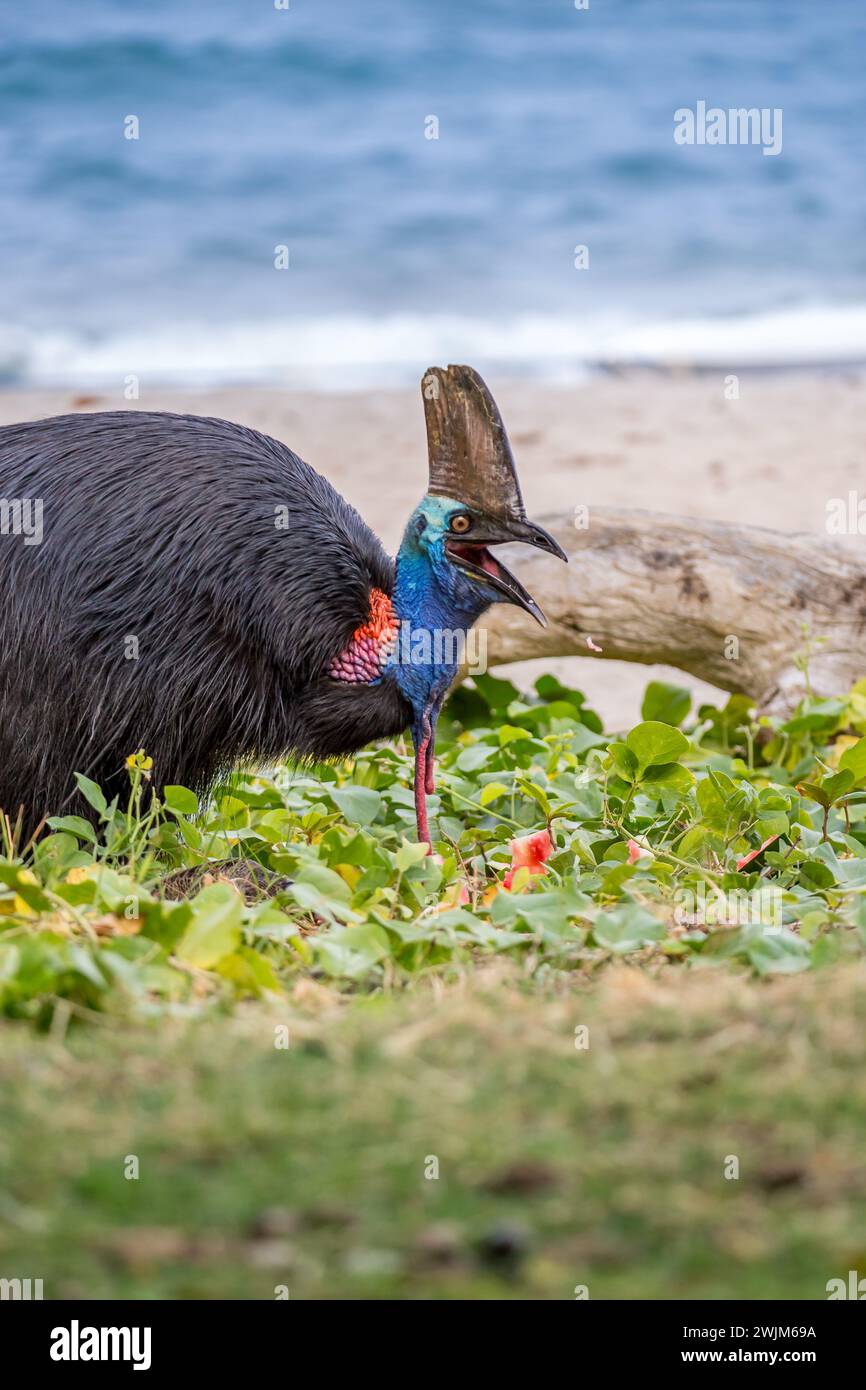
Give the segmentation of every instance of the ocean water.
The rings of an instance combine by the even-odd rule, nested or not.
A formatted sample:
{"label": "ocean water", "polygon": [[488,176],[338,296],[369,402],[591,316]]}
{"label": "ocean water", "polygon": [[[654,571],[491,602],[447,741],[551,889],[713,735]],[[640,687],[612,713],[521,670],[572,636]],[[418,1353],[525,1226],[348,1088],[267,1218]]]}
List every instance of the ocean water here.
{"label": "ocean water", "polygon": [[[110,383],[132,372],[149,381],[271,381],[332,387],[412,381],[432,361],[469,360],[484,369],[569,379],[600,363],[682,362],[713,367],[866,360],[866,195],[862,143],[866,119],[866,6],[859,0],[590,0],[586,11],[564,0],[295,0],[284,10],[268,0],[76,0],[75,5],[6,5],[0,18],[0,381]],[[782,151],[766,156],[759,145],[675,143],[675,111],[707,107],[781,109]],[[289,269],[274,269],[277,246],[288,246]],[[124,121],[138,117],[139,139],[124,138]],[[575,247],[588,247],[588,268],[575,267]]]}

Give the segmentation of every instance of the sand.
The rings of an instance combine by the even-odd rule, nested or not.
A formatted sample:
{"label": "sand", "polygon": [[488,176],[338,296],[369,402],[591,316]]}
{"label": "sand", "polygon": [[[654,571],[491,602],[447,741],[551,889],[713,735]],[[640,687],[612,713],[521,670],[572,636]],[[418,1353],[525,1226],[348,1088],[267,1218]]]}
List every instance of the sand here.
{"label": "sand", "polygon": [[[535,519],[583,505],[624,505],[713,519],[748,522],[781,530],[826,534],[827,501],[861,488],[864,476],[863,444],[866,439],[866,377],[855,372],[803,373],[781,376],[741,375],[738,399],[728,399],[723,376],[676,377],[651,373],[596,379],[579,386],[559,387],[489,378],[513,442],[528,511]],[[208,391],[145,389],[137,402],[124,402],[120,394],[6,390],[0,394],[0,425],[73,410],[132,408],[191,412],[233,419],[277,436],[328,477],[356,507],[392,550],[397,547],[405,518],[426,489],[426,449],[421,399],[415,390],[324,394],[243,387]],[[715,696],[711,687],[665,668],[638,666],[590,657],[540,663],[585,691],[609,728],[625,727],[639,719],[641,694],[649,678],[673,679],[693,690],[698,701]],[[519,685],[535,677],[535,662],[510,670]]]}

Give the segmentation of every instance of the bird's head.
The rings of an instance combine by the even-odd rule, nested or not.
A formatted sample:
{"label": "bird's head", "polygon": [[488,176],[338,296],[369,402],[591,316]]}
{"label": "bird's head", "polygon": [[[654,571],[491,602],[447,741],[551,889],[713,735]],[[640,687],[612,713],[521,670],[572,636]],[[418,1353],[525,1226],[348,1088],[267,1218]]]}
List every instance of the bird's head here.
{"label": "bird's head", "polygon": [[[469,628],[492,602],[516,604],[544,625],[544,614],[527,590],[493,553],[491,547],[521,541],[566,560],[561,547],[544,529],[527,519],[511,450],[499,411],[483,380],[469,367],[431,368],[422,380],[428,442],[429,478],[427,494],[408,522],[398,558],[393,607],[401,629],[410,628],[409,659],[401,636],[393,675],[413,711],[412,733],[415,746],[415,795],[419,840],[431,844],[425,797],[433,791],[433,759],[436,723],[443,699],[456,673],[458,657],[436,655],[437,645],[424,640],[442,630]],[[417,649],[413,634],[422,639]]]}
{"label": "bird's head", "polygon": [[560,546],[543,528],[527,519],[511,449],[498,408],[486,385],[473,369],[463,366],[429,369],[422,381],[428,441],[429,479],[427,494],[410,519],[400,551],[398,574],[402,588],[409,587],[416,614],[422,606],[424,577],[434,581],[440,598],[455,617],[466,615],[470,623],[493,602],[507,602],[522,608],[544,626],[546,621],[539,605],[490,548],[519,541],[567,560]]}
{"label": "bird's head", "polygon": [[401,547],[400,560],[402,569],[425,566],[436,585],[441,601],[455,617],[464,616],[471,622],[493,602],[507,602],[522,608],[544,627],[546,620],[540,606],[518,579],[492,551],[491,547],[508,543],[523,542],[559,556],[562,552],[556,542],[543,528],[525,519],[507,519],[454,498],[428,493],[413,514]]}

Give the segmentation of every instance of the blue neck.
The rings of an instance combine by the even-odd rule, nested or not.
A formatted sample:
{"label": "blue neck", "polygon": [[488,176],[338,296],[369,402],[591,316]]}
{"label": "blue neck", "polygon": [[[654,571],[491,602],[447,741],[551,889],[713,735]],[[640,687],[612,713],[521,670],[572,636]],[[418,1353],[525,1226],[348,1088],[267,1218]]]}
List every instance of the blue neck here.
{"label": "blue neck", "polygon": [[393,602],[401,626],[396,663],[392,669],[399,688],[412,706],[417,726],[423,717],[438,706],[459,669],[459,659],[453,660],[458,645],[453,634],[466,633],[489,606],[491,600],[447,558],[444,548],[444,530],[435,525],[438,511],[447,505],[440,499],[426,499],[409,520],[398,555]]}

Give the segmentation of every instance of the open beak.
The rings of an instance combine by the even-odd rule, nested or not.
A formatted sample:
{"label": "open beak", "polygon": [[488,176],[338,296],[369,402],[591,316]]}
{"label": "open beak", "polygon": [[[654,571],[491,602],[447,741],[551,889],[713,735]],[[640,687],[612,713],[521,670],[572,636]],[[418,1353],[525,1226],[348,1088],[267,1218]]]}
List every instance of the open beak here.
{"label": "open beak", "polygon": [[447,537],[445,547],[448,557],[471,578],[497,591],[502,600],[520,607],[530,614],[544,627],[547,621],[540,607],[520,582],[490,551],[489,546],[521,542],[545,551],[567,562],[567,555],[549,533],[540,526],[525,519],[479,519],[468,538]]}

